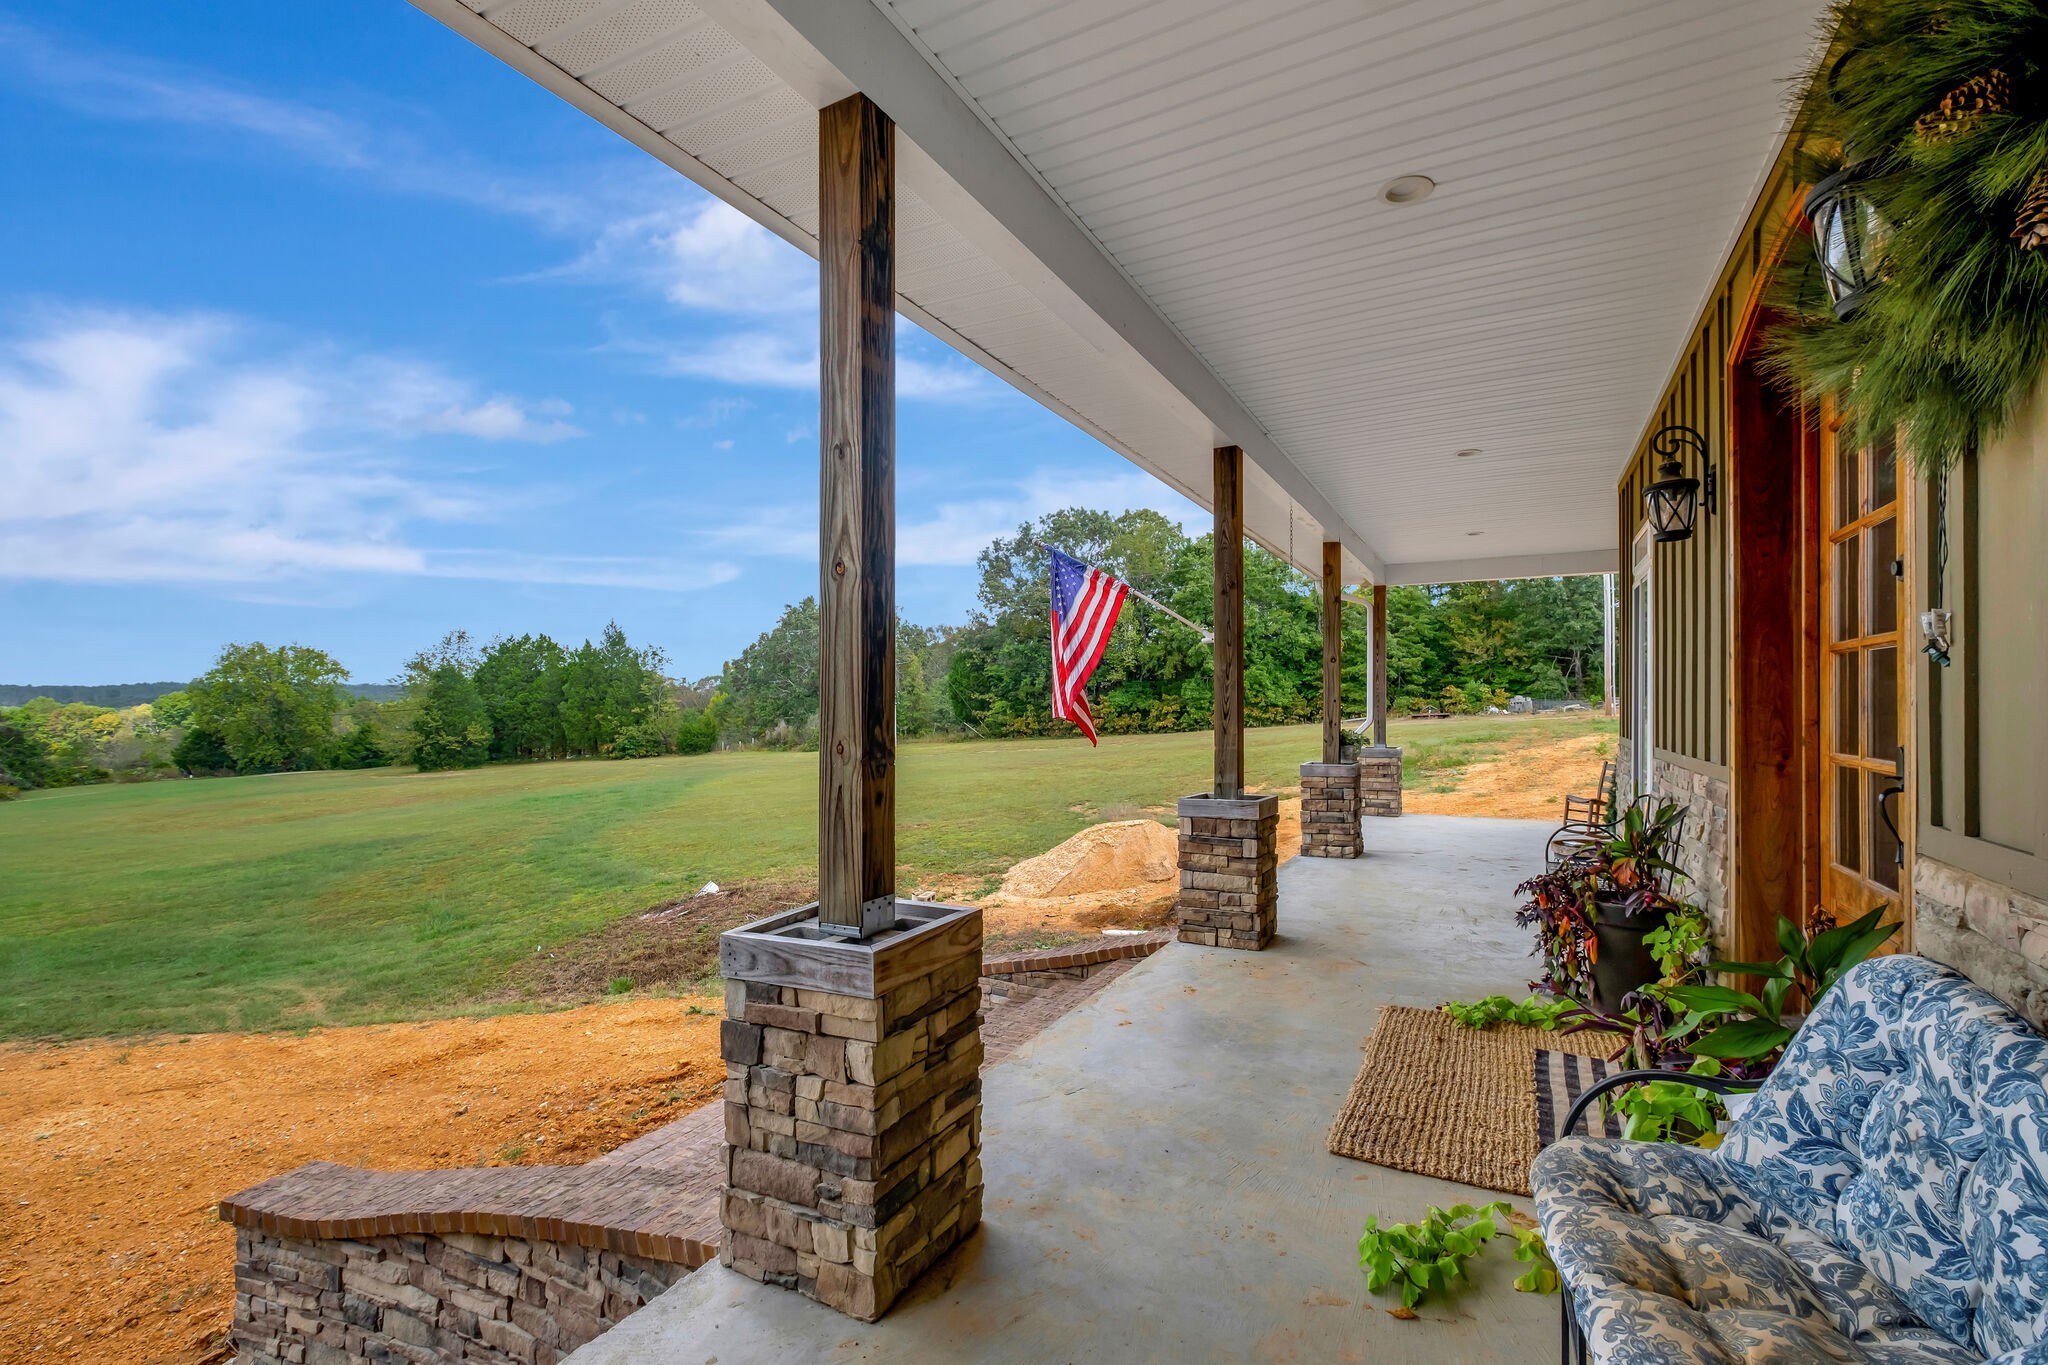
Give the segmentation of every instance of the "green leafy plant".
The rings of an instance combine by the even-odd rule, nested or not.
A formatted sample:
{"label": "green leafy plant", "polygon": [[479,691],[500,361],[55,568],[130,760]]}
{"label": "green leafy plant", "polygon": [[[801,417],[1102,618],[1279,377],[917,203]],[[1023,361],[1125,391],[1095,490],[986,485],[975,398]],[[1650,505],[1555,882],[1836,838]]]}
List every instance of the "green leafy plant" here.
{"label": "green leafy plant", "polygon": [[[1624,1140],[1701,1143],[1716,1140],[1717,1123],[1723,1112],[1717,1099],[1710,1093],[1681,1082],[1651,1081],[1625,1088],[1609,1100],[1611,1110],[1620,1121]],[[1709,1062],[1691,1068],[1698,1074],[1717,1074],[1719,1066]]]}
{"label": "green leafy plant", "polygon": [[629,976],[619,976],[610,981],[607,988],[609,994],[626,994],[631,992],[634,986],[633,978]]}
{"label": "green leafy plant", "polygon": [[1570,999],[1532,995],[1518,1003],[1504,995],[1493,995],[1477,1001],[1450,1001],[1441,1007],[1457,1024],[1470,1029],[1482,1030],[1496,1023],[1507,1022],[1554,1031],[1566,1017],[1580,1008]]}
{"label": "green leafy plant", "polygon": [[1705,915],[1698,908],[1681,903],[1675,906],[1664,924],[1645,936],[1644,946],[1658,961],[1665,985],[1679,985],[1697,975],[1711,948],[1710,930]]}
{"label": "green leafy plant", "polygon": [[1376,1294],[1388,1292],[1398,1285],[1404,1309],[1412,1309],[1433,1294],[1447,1291],[1453,1281],[1465,1277],[1465,1264],[1489,1242],[1506,1233],[1515,1238],[1514,1260],[1529,1267],[1513,1282],[1518,1290],[1547,1294],[1558,1290],[1557,1271],[1537,1231],[1511,1223],[1512,1209],[1504,1200],[1482,1205],[1457,1204],[1446,1209],[1429,1205],[1422,1223],[1381,1225],[1377,1215],[1368,1217],[1359,1245],[1359,1265],[1366,1275],[1368,1291]]}
{"label": "green leafy plant", "polygon": [[1763,1061],[1791,1040],[1797,1030],[1783,1022],[1783,1006],[1796,987],[1810,1004],[1816,1003],[1846,970],[1867,959],[1898,930],[1898,923],[1882,923],[1883,907],[1844,925],[1836,925],[1825,911],[1816,911],[1806,931],[1788,918],[1780,917],[1777,936],[1784,955],[1773,964],[1715,961],[1708,965],[1711,972],[1764,977],[1761,995],[1720,985],[1690,984],[1656,988],[1658,996],[1684,1013],[1665,1036],[1673,1042],[1683,1041],[1691,1055],[1726,1061]]}

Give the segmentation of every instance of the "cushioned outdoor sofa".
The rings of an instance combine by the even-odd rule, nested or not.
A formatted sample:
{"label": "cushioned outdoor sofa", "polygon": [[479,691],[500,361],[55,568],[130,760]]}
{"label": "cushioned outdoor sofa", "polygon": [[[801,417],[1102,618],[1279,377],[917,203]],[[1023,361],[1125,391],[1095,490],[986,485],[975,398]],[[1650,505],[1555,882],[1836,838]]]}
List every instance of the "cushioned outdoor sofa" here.
{"label": "cushioned outdoor sofa", "polygon": [[1718,1149],[1567,1137],[1543,1151],[1530,1176],[1544,1235],[1566,1283],[1566,1355],[1631,1365],[1723,1365],[1727,1362],[1994,1362],[1998,1365],[2048,1365],[2048,1042],[2005,1006],[1950,970],[1923,958],[1896,955],[1855,967],[1826,995]]}

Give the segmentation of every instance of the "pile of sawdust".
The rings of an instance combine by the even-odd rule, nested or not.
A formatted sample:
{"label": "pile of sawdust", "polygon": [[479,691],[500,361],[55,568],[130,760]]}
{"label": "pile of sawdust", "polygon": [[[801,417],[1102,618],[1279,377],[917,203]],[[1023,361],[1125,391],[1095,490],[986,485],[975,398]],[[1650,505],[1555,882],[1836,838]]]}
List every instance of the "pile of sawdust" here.
{"label": "pile of sawdust", "polygon": [[1177,880],[1177,833],[1150,819],[1106,822],[1085,829],[1047,852],[1014,865],[1004,879],[1000,894],[1014,898],[1041,899],[1127,890]]}
{"label": "pile of sawdust", "polygon": [[585,1162],[693,1109],[716,1094],[724,1079],[717,1023],[723,1000],[645,999],[552,1013],[315,1031],[305,1036],[221,1034],[151,1040],[0,1047],[0,1150],[8,1154],[5,1198],[0,1200],[0,1361],[154,1362],[183,1365],[220,1361],[233,1305],[234,1230],[214,1216],[218,1199],[316,1158],[386,1169]]}

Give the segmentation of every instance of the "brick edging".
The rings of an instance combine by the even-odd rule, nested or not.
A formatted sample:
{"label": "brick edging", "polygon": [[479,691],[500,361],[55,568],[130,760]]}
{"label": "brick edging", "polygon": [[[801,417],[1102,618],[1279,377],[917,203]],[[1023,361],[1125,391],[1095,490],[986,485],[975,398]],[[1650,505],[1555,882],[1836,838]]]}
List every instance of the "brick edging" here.
{"label": "brick edging", "polygon": [[220,1219],[271,1236],[298,1240],[361,1239],[387,1236],[465,1234],[568,1244],[694,1268],[717,1256],[717,1245],[673,1229],[688,1203],[683,1175],[653,1168],[606,1164],[577,1167],[509,1167],[397,1172],[375,1171],[316,1161],[219,1201]]}
{"label": "brick edging", "polygon": [[1118,935],[1114,941],[1095,946],[1068,946],[983,958],[981,976],[1004,976],[1022,973],[1076,968],[1121,960],[1150,957],[1174,938],[1172,930],[1162,929],[1139,935]]}

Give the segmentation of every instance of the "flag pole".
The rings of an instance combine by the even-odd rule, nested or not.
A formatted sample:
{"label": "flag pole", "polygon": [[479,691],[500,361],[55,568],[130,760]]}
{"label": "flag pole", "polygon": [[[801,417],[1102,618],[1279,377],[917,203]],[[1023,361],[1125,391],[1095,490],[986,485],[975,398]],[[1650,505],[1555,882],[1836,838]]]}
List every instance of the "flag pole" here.
{"label": "flag pole", "polygon": [[[1154,598],[1125,582],[1124,587],[1129,595],[1137,598],[1167,616],[1195,631],[1206,644],[1214,641],[1212,632],[1161,603]],[[1057,548],[1042,540],[1036,540],[1039,547],[1052,551]]]}

